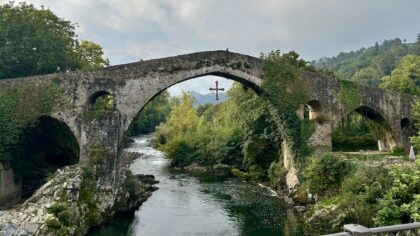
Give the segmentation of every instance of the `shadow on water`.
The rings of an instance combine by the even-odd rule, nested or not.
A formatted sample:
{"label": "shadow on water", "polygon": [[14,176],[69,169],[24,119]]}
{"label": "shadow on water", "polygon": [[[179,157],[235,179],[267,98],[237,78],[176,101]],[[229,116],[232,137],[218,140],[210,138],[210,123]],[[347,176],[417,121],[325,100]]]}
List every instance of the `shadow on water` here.
{"label": "shadow on water", "polygon": [[125,212],[127,213],[118,214],[109,222],[99,227],[98,227],[91,229],[88,235],[114,236],[123,236],[130,235],[130,228],[133,223],[135,219],[135,217],[134,212]]}

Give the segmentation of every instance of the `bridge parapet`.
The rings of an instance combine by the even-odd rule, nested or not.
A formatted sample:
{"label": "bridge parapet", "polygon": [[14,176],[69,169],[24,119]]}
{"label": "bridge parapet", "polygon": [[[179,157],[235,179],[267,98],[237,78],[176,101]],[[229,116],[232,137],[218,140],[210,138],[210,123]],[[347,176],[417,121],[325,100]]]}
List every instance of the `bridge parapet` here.
{"label": "bridge parapet", "polygon": [[344,225],[344,232],[325,235],[323,236],[369,236],[392,235],[399,235],[416,236],[420,235],[420,223],[411,223],[405,224],[386,226],[373,228],[367,228],[363,226],[354,224],[350,224]]}

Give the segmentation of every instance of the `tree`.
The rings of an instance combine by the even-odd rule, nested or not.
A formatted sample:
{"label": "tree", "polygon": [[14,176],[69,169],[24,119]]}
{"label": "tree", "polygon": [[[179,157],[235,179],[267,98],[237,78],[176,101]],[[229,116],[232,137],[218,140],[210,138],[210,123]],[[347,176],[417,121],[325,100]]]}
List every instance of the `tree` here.
{"label": "tree", "polygon": [[357,83],[364,85],[372,86],[374,87],[378,86],[381,82],[381,74],[375,69],[371,67],[369,67],[360,70],[353,75],[352,80]]}
{"label": "tree", "polygon": [[82,40],[78,46],[77,46],[75,51],[78,58],[80,62],[81,69],[84,70],[101,68],[110,65],[109,59],[105,58],[104,59],[104,54],[103,50],[101,46],[91,41],[87,40]]}
{"label": "tree", "polygon": [[0,26],[0,79],[56,72],[58,70],[69,70],[79,68],[78,60],[73,50],[77,43],[75,31],[75,25],[70,22],[57,17],[52,11],[43,9],[37,10],[32,4],[21,3],[16,5],[13,2],[0,6],[0,13],[1,17]]}
{"label": "tree", "polygon": [[420,56],[412,55],[408,55],[403,57],[398,65],[392,72],[390,76],[384,76],[382,84],[381,82],[380,87],[389,90],[417,95],[419,94],[420,78]]}
{"label": "tree", "polygon": [[150,133],[155,131],[155,127],[166,120],[171,110],[171,105],[169,100],[170,98],[169,92],[165,91],[155,98],[147,104],[135,119],[133,123],[128,132],[129,136],[136,136],[142,134]]}
{"label": "tree", "polygon": [[0,79],[10,78],[51,73],[70,70],[96,68],[109,65],[108,59],[103,58],[102,48],[98,45],[90,41],[82,41],[79,45],[75,31],[76,25],[57,16],[51,11],[43,8],[39,9],[35,8],[32,4],[22,3],[17,4],[11,2],[0,6]]}

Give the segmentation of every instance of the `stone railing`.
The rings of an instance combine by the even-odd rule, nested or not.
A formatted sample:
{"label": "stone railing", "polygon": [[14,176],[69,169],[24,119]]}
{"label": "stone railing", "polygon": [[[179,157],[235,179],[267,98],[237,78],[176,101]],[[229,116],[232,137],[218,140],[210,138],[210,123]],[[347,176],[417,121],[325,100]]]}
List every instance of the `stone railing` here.
{"label": "stone railing", "polygon": [[350,224],[344,225],[344,232],[332,234],[324,235],[325,236],[388,236],[392,235],[399,236],[420,236],[420,223],[410,223],[408,224],[396,225],[380,227],[372,228],[367,228],[363,226],[354,224]]}

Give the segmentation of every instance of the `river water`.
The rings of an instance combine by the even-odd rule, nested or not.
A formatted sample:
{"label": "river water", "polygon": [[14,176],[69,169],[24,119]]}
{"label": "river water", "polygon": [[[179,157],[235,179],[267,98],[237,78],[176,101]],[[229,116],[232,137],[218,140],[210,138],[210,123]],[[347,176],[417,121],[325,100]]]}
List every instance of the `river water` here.
{"label": "river water", "polygon": [[160,188],[132,215],[117,216],[109,223],[91,231],[88,235],[93,236],[115,236],[136,235],[149,236],[160,235],[164,236],[175,235],[274,235],[303,235],[300,220],[292,210],[286,206],[284,202],[271,191],[254,183],[246,183],[234,178],[219,177],[214,175],[193,173],[170,168],[169,163],[164,154],[152,147],[150,141],[152,136],[146,135],[137,138],[128,150],[144,154],[132,164],[130,168],[134,174],[152,174],[160,183],[156,185]]}

